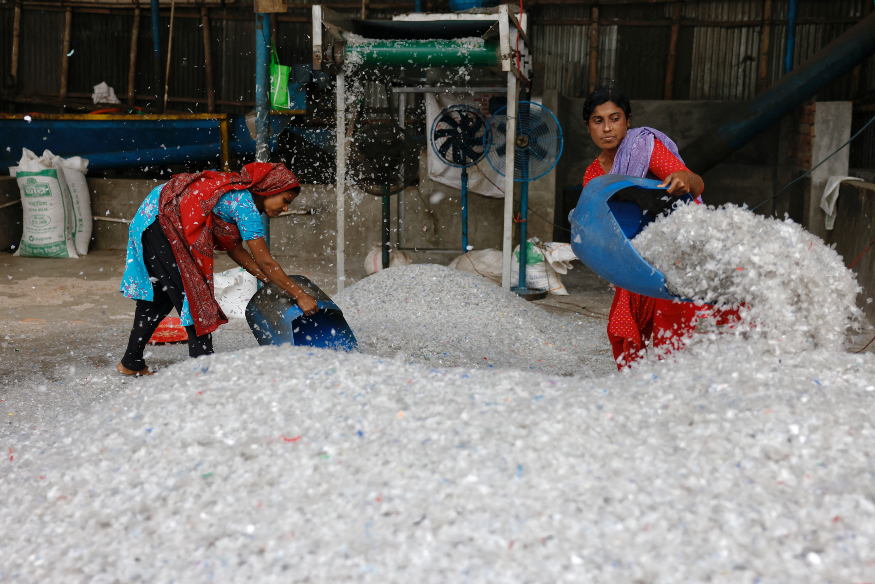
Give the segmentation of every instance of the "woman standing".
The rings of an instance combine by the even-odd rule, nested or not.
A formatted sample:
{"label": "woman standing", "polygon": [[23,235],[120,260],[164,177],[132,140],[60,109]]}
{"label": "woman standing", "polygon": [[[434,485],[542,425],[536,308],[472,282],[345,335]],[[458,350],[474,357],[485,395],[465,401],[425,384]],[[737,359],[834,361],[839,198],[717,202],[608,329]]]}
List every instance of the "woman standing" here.
{"label": "woman standing", "polygon": [[[583,116],[592,139],[603,151],[587,169],[583,181],[584,188],[591,179],[607,174],[619,174],[642,178],[659,178],[669,194],[679,196],[690,194],[700,203],[704,185],[702,178],[688,169],[684,164],[673,141],[658,130],[646,127],[630,129],[632,112],[629,98],[616,89],[599,88],[588,96],[583,107]],[[696,313],[695,305],[652,298],[617,288],[611,308],[607,332],[619,369],[641,357],[652,335],[654,346],[667,345],[671,348],[678,348],[695,325]]]}
{"label": "woman standing", "polygon": [[[274,282],[293,297],[306,316],[317,311],[316,302],[288,277],[271,255],[265,242],[260,213],[275,217],[285,211],[301,190],[295,175],[281,164],[254,163],[244,166],[239,174],[207,171],[174,175],[169,182],[154,189],[143,202],[130,226],[126,265],[120,292],[136,301],[135,317],[126,352],[116,370],[126,375],[153,375],[143,360],[143,349],[163,318],[175,307],[188,334],[189,354],[194,357],[213,353],[211,333],[228,320],[215,299],[213,285],[213,250],[226,251],[232,259],[262,282]],[[245,240],[250,251],[242,246]]]}

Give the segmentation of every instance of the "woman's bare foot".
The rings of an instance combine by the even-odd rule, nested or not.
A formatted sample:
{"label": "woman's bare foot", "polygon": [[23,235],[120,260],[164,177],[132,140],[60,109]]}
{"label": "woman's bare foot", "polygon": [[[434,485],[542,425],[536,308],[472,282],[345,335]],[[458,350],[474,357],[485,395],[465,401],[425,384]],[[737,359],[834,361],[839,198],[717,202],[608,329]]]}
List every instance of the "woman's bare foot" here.
{"label": "woman's bare foot", "polygon": [[130,369],[119,363],[116,369],[122,374],[130,376],[150,376],[155,374],[147,367],[140,371],[134,371]]}

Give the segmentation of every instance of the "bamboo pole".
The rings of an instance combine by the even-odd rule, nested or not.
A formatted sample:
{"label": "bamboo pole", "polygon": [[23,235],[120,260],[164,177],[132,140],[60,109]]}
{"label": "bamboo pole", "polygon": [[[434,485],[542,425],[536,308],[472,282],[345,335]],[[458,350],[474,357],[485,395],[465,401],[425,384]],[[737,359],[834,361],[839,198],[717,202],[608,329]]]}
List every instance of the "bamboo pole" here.
{"label": "bamboo pole", "polygon": [[173,0],[171,4],[171,9],[168,44],[167,61],[165,75],[165,90],[163,104],[163,112],[166,113],[169,90],[169,79],[172,47],[175,6],[175,0]]}
{"label": "bamboo pole", "polygon": [[215,109],[215,95],[213,81],[213,74],[211,52],[211,36],[208,11],[206,7],[201,7],[201,16],[203,32],[205,57],[206,88],[207,92],[207,100],[208,112],[212,113]]}
{"label": "bamboo pole", "polygon": [[598,57],[599,35],[599,22],[598,24],[599,10],[598,5],[594,5],[591,9],[590,42],[589,85],[589,92],[594,91],[598,81]]}
{"label": "bamboo pole", "polygon": [[220,155],[221,165],[224,172],[230,172],[229,131],[229,124],[226,116],[219,120],[220,134]]}
{"label": "bamboo pole", "polygon": [[675,2],[673,8],[673,12],[670,41],[669,46],[664,93],[664,100],[671,100],[673,96],[673,88],[677,48],[682,8],[681,2]]}
{"label": "bamboo pole", "polygon": [[132,30],[131,51],[129,64],[128,81],[128,88],[127,101],[129,105],[134,105],[135,101],[135,90],[136,70],[140,21],[140,8],[136,7],[134,13],[134,20]]}
{"label": "bamboo pole", "polygon": [[17,88],[17,78],[19,54],[20,32],[21,8],[20,2],[16,2],[14,12],[13,37],[13,42],[11,60],[11,74],[13,81],[14,87]]}
{"label": "bamboo pole", "polygon": [[72,7],[67,7],[65,11],[65,22],[64,27],[60,82],[60,101],[61,113],[63,113],[67,97],[68,89],[69,55],[70,49],[72,18]]}
{"label": "bamboo pole", "polygon": [[764,0],[763,7],[763,15],[761,41],[759,65],[757,84],[756,89],[758,93],[764,90],[768,83],[768,60],[770,49],[771,17],[772,0]]}

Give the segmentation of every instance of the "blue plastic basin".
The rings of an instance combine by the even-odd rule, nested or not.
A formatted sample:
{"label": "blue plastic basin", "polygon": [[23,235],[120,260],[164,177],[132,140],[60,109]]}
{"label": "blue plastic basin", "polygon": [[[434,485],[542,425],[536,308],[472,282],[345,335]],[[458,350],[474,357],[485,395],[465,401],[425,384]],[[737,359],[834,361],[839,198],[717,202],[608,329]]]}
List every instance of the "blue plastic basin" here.
{"label": "blue plastic basin", "polygon": [[691,202],[693,198],[688,195],[679,199],[667,196],[659,181],[619,175],[606,175],[591,180],[584,189],[576,206],[569,215],[571,226],[571,246],[578,258],[598,275],[619,287],[646,296],[663,299],[689,301],[672,295],[665,289],[665,276],[645,261],[629,241],[660,213],[671,212],[675,201]]}
{"label": "blue plastic basin", "polygon": [[350,351],[357,348],[357,342],[340,309],[324,292],[303,276],[288,276],[317,300],[318,312],[311,316],[305,316],[296,303],[280,288],[272,283],[261,288],[252,298],[247,306],[245,313],[247,321],[259,345],[278,345],[287,344]]}

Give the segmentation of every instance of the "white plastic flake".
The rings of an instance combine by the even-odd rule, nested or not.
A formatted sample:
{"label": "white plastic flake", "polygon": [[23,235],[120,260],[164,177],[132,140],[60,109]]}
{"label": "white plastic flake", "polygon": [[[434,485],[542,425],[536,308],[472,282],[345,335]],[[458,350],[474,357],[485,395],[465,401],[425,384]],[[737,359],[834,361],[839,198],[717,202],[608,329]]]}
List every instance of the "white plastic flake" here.
{"label": "white plastic flake", "polygon": [[847,329],[861,317],[854,300],[861,290],[852,272],[846,269],[840,256],[820,239],[789,219],[783,221],[762,216],[732,205],[716,208],[691,204],[680,206],[670,214],[659,218],[645,228],[632,242],[647,262],[664,274],[669,292],[680,297],[712,303],[739,307],[743,323],[733,329],[735,334],[772,341],[781,351],[796,351],[811,347],[837,348],[844,339]]}
{"label": "white plastic flake", "polygon": [[[337,297],[365,353],[342,353],[305,347],[256,347],[249,332],[217,331],[215,355],[185,361],[184,347],[155,347],[156,358],[179,360],[148,379],[122,378],[103,368],[98,376],[83,356],[73,372],[63,365],[42,386],[60,402],[98,382],[104,390],[92,405],[4,436],[4,459],[0,465],[0,581],[26,582],[490,583],[546,582],[695,584],[872,582],[875,503],[872,478],[875,465],[875,354],[849,354],[836,347],[854,310],[855,284],[832,251],[793,224],[751,217],[739,209],[689,208],[655,224],[635,243],[683,292],[747,305],[743,333],[709,328],[681,350],[658,361],[653,355],[618,374],[611,360],[603,323],[555,317],[478,277],[430,265],[390,268],[357,283]],[[563,375],[577,368],[612,373],[600,376]],[[15,372],[30,385],[42,374]],[[757,277],[730,273],[738,266]]]}

